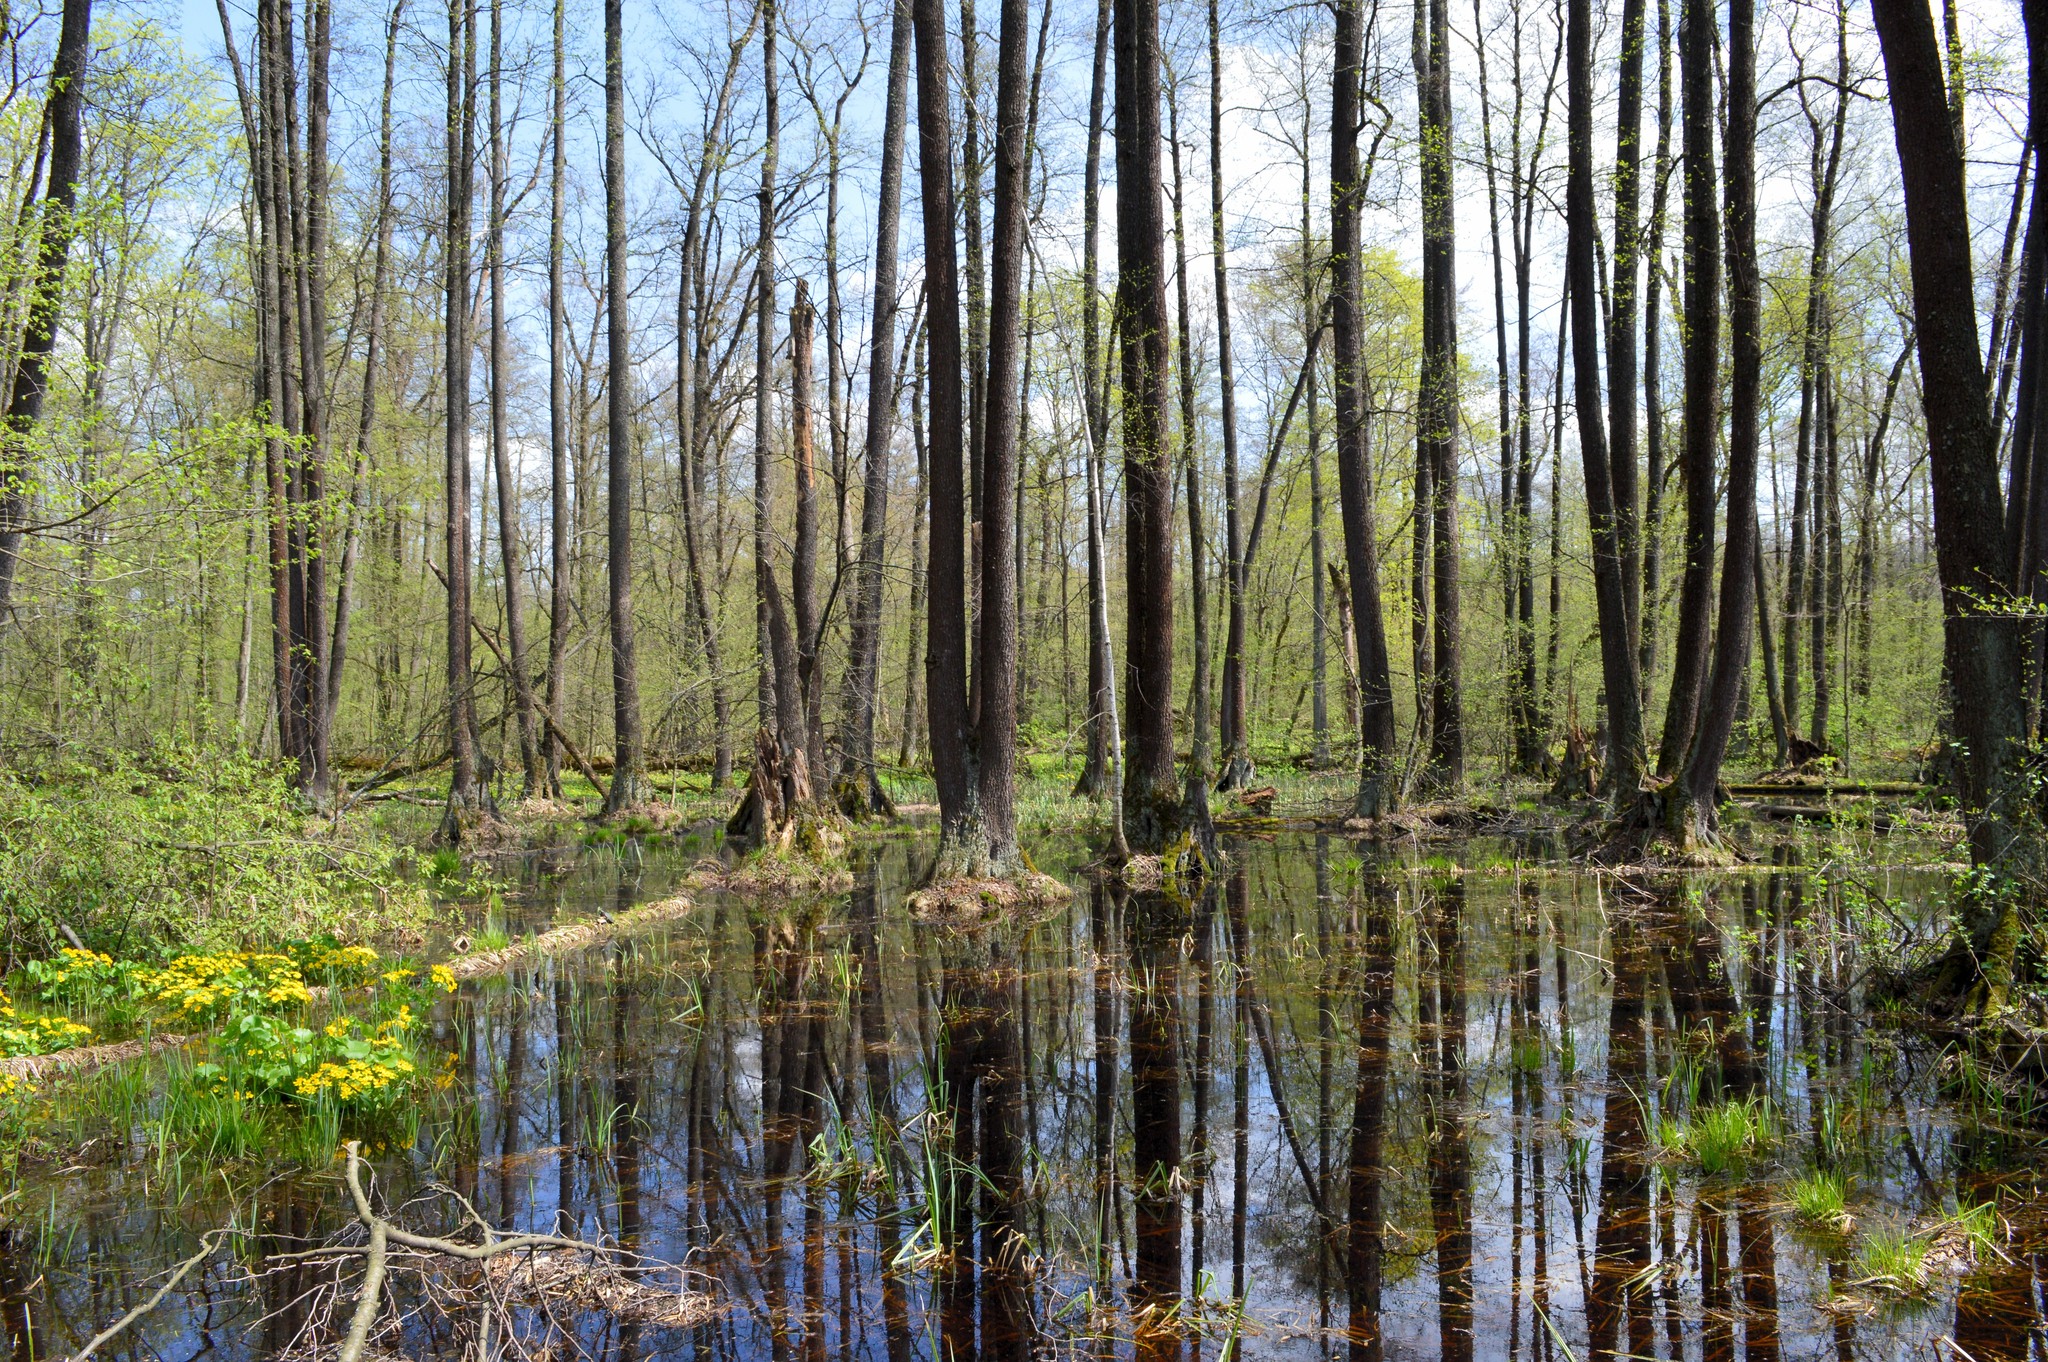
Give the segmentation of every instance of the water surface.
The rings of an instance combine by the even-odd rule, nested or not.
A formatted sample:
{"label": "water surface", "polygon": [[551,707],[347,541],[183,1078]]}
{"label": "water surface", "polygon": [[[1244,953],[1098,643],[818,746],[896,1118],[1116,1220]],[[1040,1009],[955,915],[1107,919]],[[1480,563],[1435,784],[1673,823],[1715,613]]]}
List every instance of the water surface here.
{"label": "water surface", "polygon": [[[2024,1358],[2044,1352],[2034,1149],[1930,1042],[1882,1022],[1848,924],[1876,895],[1909,920],[1934,889],[1909,873],[1835,885],[1796,866],[1639,882],[1575,872],[1499,842],[1452,848],[1467,870],[1322,836],[1230,841],[1227,870],[1194,901],[1104,885],[1073,841],[1039,848],[1039,864],[1078,887],[1071,904],[970,931],[912,922],[900,907],[931,853],[915,838],[880,843],[845,896],[802,905],[712,897],[665,928],[466,987],[436,1014],[425,1052],[446,1069],[418,1130],[373,1157],[388,1205],[445,1182],[495,1225],[575,1234],[688,1267],[719,1308],[690,1327],[647,1327],[594,1308],[517,1309],[486,1338],[491,1355],[768,1359],[1141,1358]],[[303,1349],[336,1304],[331,1263],[251,1273],[258,1258],[351,1233],[339,1173],[288,1164],[208,1169],[159,1158],[141,1124],[103,1136],[68,1167],[34,1170],[1,1213],[0,1314],[16,1359],[66,1355],[224,1223],[260,1232],[194,1274],[112,1356],[267,1358]],[[617,908],[670,891],[697,849],[568,851],[525,863],[514,925]],[[450,1316],[400,1281],[382,1351],[417,1358],[475,1355],[483,1311]],[[1708,1172],[1671,1134],[1729,1102],[1761,1111],[1773,1138],[1730,1171]],[[1906,1301],[1868,1280],[1863,1244],[1889,1233],[1931,1244],[1923,1296]],[[1820,1168],[1846,1179],[1852,1228],[1803,1223],[1788,1196],[1793,1179]],[[1997,1197],[2001,1247],[1974,1251],[1946,1218]],[[447,1198],[414,1206],[426,1229],[455,1230]]]}

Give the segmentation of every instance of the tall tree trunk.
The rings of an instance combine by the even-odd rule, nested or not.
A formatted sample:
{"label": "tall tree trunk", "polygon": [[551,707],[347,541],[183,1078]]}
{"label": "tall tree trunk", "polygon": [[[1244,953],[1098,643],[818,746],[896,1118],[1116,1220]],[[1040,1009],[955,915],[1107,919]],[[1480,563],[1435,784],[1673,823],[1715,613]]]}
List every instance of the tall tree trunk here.
{"label": "tall tree trunk", "polygon": [[1465,773],[1461,663],[1460,542],[1458,531],[1458,437],[1459,413],[1452,122],[1447,0],[1428,0],[1427,36],[1418,64],[1421,88],[1424,333],[1418,397],[1418,444],[1431,470],[1429,512],[1433,525],[1433,601],[1430,748],[1429,764],[1435,780],[1452,792],[1462,787]]}
{"label": "tall tree trunk", "polygon": [[1725,145],[1726,240],[1731,350],[1731,387],[1727,492],[1727,532],[1711,680],[1696,723],[1692,746],[1666,809],[1667,828],[1684,843],[1708,840],[1713,833],[1715,794],[1741,694],[1748,686],[1758,528],[1756,493],[1763,355],[1761,286],[1756,246],[1756,45],[1754,0],[1730,0],[1728,11],[1727,106]]}
{"label": "tall tree trunk", "polygon": [[1614,224],[1607,352],[1610,463],[1617,541],[1622,562],[1624,603],[1632,655],[1640,649],[1642,548],[1638,504],[1638,289],[1641,257],[1640,212],[1641,121],[1645,24],[1644,0],[1623,0],[1617,90],[1616,157],[1613,178]]}
{"label": "tall tree trunk", "polygon": [[1183,165],[1178,130],[1179,92],[1177,83],[1167,88],[1168,138],[1172,167],[1172,201],[1176,296],[1176,351],[1179,409],[1180,459],[1183,469],[1189,537],[1189,576],[1193,661],[1190,690],[1191,762],[1186,796],[1192,813],[1197,799],[1205,811],[1211,759],[1210,732],[1211,638],[1206,563],[1207,559],[1196,425],[1196,386],[1187,269]]}
{"label": "tall tree trunk", "polygon": [[[1474,10],[1483,167],[1486,179],[1494,304],[1497,419],[1499,430],[1499,503],[1497,560],[1501,569],[1504,638],[1514,639],[1519,596],[1518,563],[1512,547],[1518,508],[1515,496],[1515,438],[1513,404],[1508,355],[1508,320],[1505,279],[1506,259],[1501,236],[1498,169],[1489,86],[1484,20],[1479,0],[1474,0]],[[1508,679],[1508,717],[1511,732],[1519,733],[1526,721],[1525,712],[1529,697],[1522,692],[1512,671]]]}
{"label": "tall tree trunk", "polygon": [[880,652],[891,445],[896,427],[896,345],[899,233],[911,50],[911,0],[894,0],[877,203],[868,391],[860,552],[855,568],[854,611],[844,701],[843,761],[839,804],[850,812],[890,813],[894,807],[880,784],[875,755],[875,726]]}
{"label": "tall tree trunk", "polygon": [[[682,453],[679,489],[690,611],[704,658],[713,716],[713,764],[709,791],[723,791],[732,775],[731,703],[719,634],[719,614],[708,584],[718,555],[707,546],[704,522],[706,443],[724,443],[711,403],[713,330],[707,317],[709,295],[705,279],[706,199],[724,157],[705,151],[690,186],[678,275],[677,352],[678,437]],[[708,146],[730,147],[726,132],[746,48],[761,17],[757,0],[744,29],[733,35],[728,44],[726,68],[705,135]]]}
{"label": "tall tree trunk", "polygon": [[1646,420],[1646,467],[1642,540],[1642,582],[1638,620],[1640,673],[1645,713],[1652,707],[1650,679],[1655,672],[1657,647],[1656,618],[1662,566],[1663,483],[1666,475],[1664,409],[1662,387],[1662,301],[1673,117],[1672,38],[1669,0],[1657,0],[1658,38],[1658,136],[1653,177],[1652,207],[1646,250],[1649,268],[1646,298],[1643,383]]}
{"label": "tall tree trunk", "polygon": [[791,408],[790,434],[795,483],[795,528],[791,574],[791,592],[796,647],[797,685],[805,718],[805,755],[810,770],[823,774],[821,718],[823,681],[817,672],[820,622],[815,580],[818,530],[816,461],[811,380],[813,376],[816,315],[805,282],[799,278],[790,314]]}
{"label": "tall tree trunk", "polygon": [[[1247,571],[1240,522],[1239,443],[1226,238],[1223,205],[1223,73],[1219,0],[1209,0],[1207,13],[1210,63],[1209,114],[1210,243],[1212,252],[1217,333],[1220,419],[1223,451],[1225,580],[1227,619],[1221,682],[1220,744],[1223,762],[1218,788],[1227,790],[1250,787],[1256,775],[1251,757],[1245,669]],[[1317,610],[1317,649],[1322,648],[1321,611]],[[1320,572],[1316,573],[1317,591],[1321,590]]]}
{"label": "tall tree trunk", "polygon": [[571,574],[573,569],[570,453],[565,284],[566,148],[565,0],[555,0],[553,11],[553,63],[549,138],[551,154],[548,266],[550,513],[550,603],[546,703],[549,714],[546,766],[549,793],[558,799],[562,794],[560,773],[563,744],[560,728],[566,714],[566,674],[569,628],[574,604]]}
{"label": "tall tree trunk", "polygon": [[[1522,156],[1525,92],[1522,62],[1522,10],[1514,10],[1513,110],[1509,128],[1512,175],[1510,195],[1517,307],[1515,511],[1507,525],[1514,575],[1519,586],[1513,642],[1516,670],[1515,690],[1523,699],[1523,714],[1514,736],[1516,765],[1525,773],[1538,774],[1548,768],[1546,695],[1554,692],[1556,603],[1559,593],[1555,564],[1557,496],[1552,496],[1551,640],[1541,683],[1537,666],[1534,494],[1538,463],[1537,422],[1532,376],[1534,346],[1532,292],[1538,178],[1546,148],[1558,73],[1565,51],[1564,34],[1556,35],[1527,161]],[[1560,305],[1558,376],[1562,372],[1563,344],[1568,332]]]}
{"label": "tall tree trunk", "polygon": [[[1922,392],[1928,434],[1937,556],[1944,597],[1944,653],[1954,700],[1954,727],[1964,749],[1957,768],[1973,863],[1992,872],[1992,883],[2018,883],[2039,858],[2039,838],[2021,822],[2025,716],[2020,632],[2009,613],[1980,607],[2005,592],[2010,558],[1999,500],[1995,444],[1991,436],[1987,386],[1977,333],[1962,148],[1953,123],[1944,117],[1941,54],[1929,12],[1912,0],[1875,0],[1873,7],[1886,69],[1905,203]],[[1985,1004],[2002,1006],[2018,935],[2013,896],[1979,892],[1960,905],[1977,960],[1982,961]],[[2028,9],[2030,53],[2044,44],[2039,15]]]}
{"label": "tall tree trunk", "polygon": [[1161,156],[1159,10],[1157,0],[1114,0],[1118,276],[1115,320],[1121,347],[1123,449],[1126,514],[1126,693],[1128,697],[1123,793],[1125,833],[1138,852],[1161,852],[1179,829],[1181,800],[1174,769],[1173,712],[1174,613],[1172,528],[1173,470],[1167,447],[1167,316]]}
{"label": "tall tree trunk", "polygon": [[536,796],[546,788],[547,776],[544,768],[527,653],[519,488],[511,463],[505,389],[508,366],[505,300],[504,229],[507,165],[502,116],[502,0],[490,0],[490,215],[487,249],[490,297],[489,340],[491,440],[497,483],[507,658],[517,719],[525,796]]}
{"label": "tall tree trunk", "polygon": [[[303,398],[299,470],[303,545],[301,627],[296,643],[306,711],[306,743],[299,770],[299,783],[317,807],[331,801],[330,749],[335,703],[329,687],[329,632],[326,600],[327,530],[330,520],[324,504],[329,410],[326,373],[328,190],[329,57],[331,48],[329,0],[309,0],[306,30],[306,153],[303,178],[304,248],[300,263],[302,297],[300,349]],[[287,67],[293,58],[288,48],[283,54]]]}
{"label": "tall tree trunk", "polygon": [[623,63],[622,0],[606,0],[606,118],[605,151],[607,299],[607,579],[612,652],[614,767],[605,802],[606,813],[618,813],[639,803],[644,796],[643,751],[631,586],[633,478],[631,436],[631,370],[625,164],[625,101]]}
{"label": "tall tree trunk", "polygon": [[1332,319],[1338,480],[1359,672],[1361,765],[1355,812],[1366,819],[1394,811],[1398,798],[1398,740],[1383,615],[1369,439],[1370,378],[1364,353],[1360,218],[1364,183],[1357,149],[1365,38],[1362,0],[1336,0],[1334,25],[1331,154]]}
{"label": "tall tree trunk", "polygon": [[469,340],[470,216],[474,162],[472,84],[474,42],[472,0],[450,0],[446,127],[448,178],[444,248],[445,534],[449,732],[453,771],[443,834],[448,841],[460,840],[467,822],[486,806],[487,792],[479,780],[470,645],[471,617],[470,454],[469,432],[470,344]]}
{"label": "tall tree trunk", "polygon": [[982,469],[987,411],[988,305],[986,287],[986,247],[982,209],[983,164],[980,133],[979,31],[974,0],[960,0],[960,104],[963,123],[959,180],[960,234],[964,242],[965,360],[967,377],[966,408],[967,567],[968,575],[967,636],[970,642],[967,721],[972,730],[979,714],[982,674],[972,663],[971,649],[978,649],[984,588],[979,547],[985,513]]}
{"label": "tall tree trunk", "polygon": [[[1100,330],[1099,232],[1101,147],[1104,129],[1109,45],[1113,0],[1098,0],[1084,169],[1082,267],[1083,347],[1083,386],[1091,485],[1104,483],[1103,453],[1108,437],[1108,399]],[[1106,620],[1108,611],[1094,609],[1094,603],[1107,601],[1106,563],[1100,550],[1104,527],[1092,524],[1088,538],[1089,648],[1088,683],[1089,701],[1084,763],[1074,792],[1079,796],[1109,793],[1113,757],[1106,715],[1113,701],[1107,632],[1096,627],[1098,617]],[[1091,499],[1092,516],[1100,507]]]}
{"label": "tall tree trunk", "polygon": [[1714,8],[1707,0],[1683,0],[1679,35],[1684,147],[1684,257],[1685,291],[1683,472],[1687,506],[1679,615],[1674,639],[1673,670],[1657,767],[1660,774],[1677,774],[1690,749],[1708,664],[1711,635],[1715,512],[1715,451],[1719,433],[1720,231],[1714,152],[1715,120],[1713,93]]}
{"label": "tall tree trunk", "polygon": [[1592,166],[1592,38],[1589,0],[1568,0],[1567,47],[1568,122],[1567,255],[1574,389],[1587,500],[1593,540],[1594,573],[1610,747],[1608,779],[1619,799],[1632,799],[1641,779],[1644,753],[1636,660],[1628,623],[1619,514],[1615,506],[1601,398],[1597,283],[1594,258],[1595,231]]}
{"label": "tall tree trunk", "polygon": [[914,324],[917,360],[910,384],[912,442],[915,460],[916,484],[911,509],[909,624],[909,636],[905,656],[902,713],[897,765],[908,766],[913,751],[917,727],[918,693],[917,680],[923,655],[921,630],[927,611],[928,564],[923,535],[929,498],[929,467],[928,446],[923,419],[923,393],[926,388],[928,329]]}
{"label": "tall tree trunk", "polygon": [[971,766],[965,646],[967,625],[963,408],[959,278],[955,240],[950,81],[951,65],[943,0],[913,0],[920,171],[925,247],[927,381],[930,407],[928,440],[930,527],[927,602],[926,702],[933,769],[940,810],[942,838],[959,845],[975,813],[976,780]]}
{"label": "tall tree trunk", "polygon": [[389,284],[393,211],[392,183],[393,169],[392,116],[398,36],[406,0],[394,0],[386,31],[384,80],[380,108],[379,157],[372,273],[350,497],[333,617],[332,640],[328,655],[327,693],[338,707],[347,654],[366,497],[365,479],[376,422],[379,377]]}
{"label": "tall tree trunk", "polygon": [[1027,222],[1029,0],[1002,0],[998,57],[991,285],[988,314],[986,407],[981,425],[982,529],[980,540],[982,599],[974,662],[979,693],[975,750],[979,810],[985,849],[976,848],[981,873],[1009,874],[1019,866],[1014,802],[1019,620],[1014,604],[1018,589],[1016,546],[1022,529],[1016,515],[1023,407],[1020,353]]}

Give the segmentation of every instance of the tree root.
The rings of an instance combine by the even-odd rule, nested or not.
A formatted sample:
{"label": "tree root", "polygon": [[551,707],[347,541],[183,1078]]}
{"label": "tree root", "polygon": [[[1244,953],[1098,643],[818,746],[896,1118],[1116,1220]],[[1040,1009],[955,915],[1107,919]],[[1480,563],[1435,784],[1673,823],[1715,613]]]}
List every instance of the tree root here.
{"label": "tree root", "polygon": [[988,922],[1015,918],[1020,914],[1066,902],[1075,891],[1054,877],[1022,866],[1012,874],[992,876],[954,876],[936,880],[911,894],[906,902],[910,914],[922,922],[974,927]]}

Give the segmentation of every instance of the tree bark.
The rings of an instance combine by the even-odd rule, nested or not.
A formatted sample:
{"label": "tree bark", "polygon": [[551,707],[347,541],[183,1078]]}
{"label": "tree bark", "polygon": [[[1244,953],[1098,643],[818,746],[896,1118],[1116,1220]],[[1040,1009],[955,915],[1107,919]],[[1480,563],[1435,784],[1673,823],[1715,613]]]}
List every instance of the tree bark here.
{"label": "tree bark", "polygon": [[1644,755],[1636,660],[1628,623],[1619,514],[1615,506],[1600,388],[1598,297],[1594,257],[1595,228],[1592,171],[1592,38],[1589,0],[1568,0],[1567,47],[1568,123],[1567,262],[1575,401],[1593,546],[1594,572],[1609,738],[1608,780],[1619,798],[1632,798],[1641,778]]}
{"label": "tree bark", "polygon": [[1610,465],[1625,609],[1632,654],[1640,647],[1642,547],[1638,505],[1638,288],[1640,269],[1640,146],[1645,19],[1644,0],[1622,0],[1617,93],[1616,156],[1613,178],[1614,218],[1607,353]]}
{"label": "tree bark", "polygon": [[450,0],[446,127],[448,182],[444,251],[445,531],[449,713],[452,779],[443,835],[449,842],[461,840],[465,824],[485,805],[487,794],[479,779],[470,650],[471,592],[469,395],[470,391],[469,295],[470,261],[470,201],[473,189],[473,106],[469,76],[474,64],[474,26],[470,0]]}
{"label": "tree bark", "polygon": [[876,216],[877,235],[873,269],[873,296],[860,553],[855,565],[854,610],[845,692],[840,805],[846,810],[882,814],[893,812],[893,805],[880,784],[875,755],[875,726],[881,633],[891,447],[896,425],[896,339],[900,216],[911,52],[911,0],[894,0]]}
{"label": "tree bark", "polygon": [[1023,406],[1020,354],[1027,220],[1029,0],[1002,0],[998,62],[990,293],[987,319],[987,379],[979,466],[982,480],[981,607],[974,662],[979,692],[975,754],[983,848],[976,848],[979,873],[1007,874],[1019,868],[1014,793],[1019,642],[1016,549],[1021,530],[1016,514]]}
{"label": "tree bark", "polygon": [[967,628],[965,514],[962,369],[959,280],[955,239],[950,85],[951,65],[943,0],[912,0],[916,59],[920,182],[924,222],[930,526],[927,596],[926,708],[942,838],[959,845],[975,812],[976,783],[971,765],[965,648]]}
{"label": "tree bark", "polygon": [[[1223,71],[1218,0],[1209,0],[1207,13],[1210,69],[1210,130],[1209,134],[1210,226],[1217,333],[1220,419],[1223,451],[1225,580],[1227,619],[1221,682],[1220,745],[1224,765],[1216,787],[1226,790],[1250,787],[1256,776],[1251,756],[1245,668],[1247,569],[1240,525],[1239,444],[1226,237],[1223,210]],[[1323,646],[1319,631],[1316,646]]]}
{"label": "tree bark", "polygon": [[332,701],[338,705],[347,655],[356,574],[360,557],[361,525],[365,510],[364,474],[369,463],[377,413],[379,377],[389,284],[393,212],[392,182],[393,170],[392,116],[398,36],[406,0],[395,0],[387,23],[384,79],[380,108],[379,156],[374,233],[375,240],[350,500],[333,615],[332,640],[329,650],[327,690]]}
{"label": "tree bark", "polygon": [[1706,0],[1682,0],[1679,41],[1683,109],[1685,298],[1683,472],[1687,506],[1679,615],[1674,639],[1673,670],[1657,767],[1660,774],[1676,774],[1690,750],[1710,649],[1715,517],[1715,454],[1719,431],[1720,231],[1714,152],[1715,120],[1713,93],[1714,9]]}
{"label": "tree bark", "polygon": [[644,796],[644,763],[632,598],[632,530],[633,480],[631,433],[631,370],[626,199],[622,0],[606,0],[606,118],[605,151],[607,299],[607,580],[612,651],[614,767],[604,809],[612,815],[635,806]]}
{"label": "tree bark", "polygon": [[1667,828],[1685,844],[1708,840],[1712,835],[1716,789],[1741,694],[1748,684],[1758,531],[1756,491],[1763,356],[1761,284],[1756,246],[1756,45],[1754,0],[1730,0],[1728,10],[1727,123],[1724,148],[1731,357],[1727,525],[1712,673],[1689,753],[1666,810]]}
{"label": "tree bark", "polygon": [[1433,666],[1429,699],[1431,710],[1429,764],[1434,780],[1451,793],[1462,788],[1465,772],[1461,662],[1460,543],[1458,528],[1458,441],[1459,413],[1452,118],[1447,0],[1427,0],[1427,34],[1419,62],[1421,122],[1423,253],[1423,348],[1418,396],[1418,443],[1431,472],[1428,510],[1432,523]]}
{"label": "tree bark", "polygon": [[1362,0],[1335,0],[1331,151],[1331,213],[1333,361],[1337,411],[1336,454],[1352,618],[1354,622],[1360,686],[1360,782],[1353,809],[1360,818],[1373,818],[1393,811],[1399,799],[1398,741],[1381,596],[1369,438],[1370,381],[1363,348],[1360,218],[1364,187],[1358,153],[1359,108],[1365,39]]}
{"label": "tree bark", "polygon": [[1178,125],[1179,91],[1177,82],[1167,88],[1168,142],[1172,166],[1172,202],[1176,297],[1176,359],[1179,407],[1180,462],[1183,470],[1189,540],[1189,585],[1193,661],[1190,690],[1191,764],[1187,794],[1191,812],[1196,798],[1206,807],[1211,758],[1210,729],[1211,636],[1206,565],[1207,554],[1196,424],[1196,388],[1186,246],[1184,181]]}
{"label": "tree bark", "polygon": [[1118,276],[1115,323],[1120,338],[1126,518],[1126,723],[1123,794],[1125,833],[1135,851],[1160,853],[1181,827],[1181,793],[1175,782],[1173,726],[1174,603],[1172,530],[1173,470],[1167,447],[1167,316],[1160,117],[1161,67],[1158,0],[1114,0]]}
{"label": "tree bark", "polygon": [[817,478],[812,391],[816,315],[805,282],[799,278],[790,314],[791,418],[790,426],[795,486],[795,517],[791,580],[797,686],[804,718],[805,750],[809,771],[824,771],[821,730],[822,680],[817,671],[820,640],[820,621],[815,578],[818,533]]}
{"label": "tree bark", "polygon": [[1640,675],[1645,713],[1652,707],[1650,679],[1656,670],[1658,600],[1662,569],[1663,484],[1666,476],[1664,409],[1662,386],[1664,251],[1667,217],[1673,116],[1672,37],[1669,0],[1658,0],[1658,137],[1653,176],[1652,206],[1646,253],[1649,264],[1646,297],[1643,382],[1646,423],[1645,443],[1646,467],[1642,540],[1642,582],[1638,620]]}
{"label": "tree bark", "polygon": [[[1913,0],[1874,0],[1873,9],[1885,63],[1905,204],[1922,392],[1929,444],[1937,560],[1943,589],[1945,658],[1954,700],[1954,727],[1964,749],[1956,765],[1973,862],[2007,884],[2039,856],[2039,838],[2022,813],[2030,804],[2021,788],[2025,733],[2024,682],[2018,627],[2009,613],[1982,604],[2003,599],[2010,560],[1999,496],[1985,375],[1977,333],[1961,143],[1945,109],[1940,47],[1927,9]],[[2011,968],[2010,948],[1991,953],[1995,929],[2014,920],[2012,896],[1976,893],[1963,904],[1964,922],[1985,965],[1986,1001],[1998,1005]]]}
{"label": "tree bark", "polygon": [[[571,540],[573,536],[569,435],[570,404],[565,363],[568,352],[564,288],[567,161],[565,138],[566,131],[565,14],[567,0],[555,0],[553,11],[553,59],[550,136],[551,151],[548,265],[550,516],[550,612],[545,705],[558,718],[566,713],[566,671],[569,629],[573,608]],[[546,767],[549,795],[560,798],[563,743],[555,727],[548,727]]]}
{"label": "tree bark", "polygon": [[[1083,345],[1083,398],[1089,437],[1086,457],[1092,461],[1089,477],[1098,487],[1105,481],[1102,460],[1108,436],[1108,398],[1100,332],[1099,248],[1101,147],[1104,129],[1112,0],[1098,0],[1084,169],[1082,267]],[[1108,635],[1095,624],[1108,613],[1094,608],[1096,602],[1107,603],[1106,563],[1100,548],[1106,527],[1092,524],[1088,536],[1089,649],[1088,674],[1089,701],[1084,762],[1075,790],[1076,795],[1108,794],[1113,760],[1106,716],[1112,703]],[[1091,500],[1091,517],[1101,510],[1097,500]]]}
{"label": "tree bark", "polygon": [[487,255],[490,294],[489,339],[491,441],[497,482],[504,607],[508,658],[519,737],[525,796],[539,795],[546,785],[527,650],[519,488],[511,463],[505,387],[509,365],[505,311],[504,227],[507,168],[502,112],[502,0],[490,0],[490,216]]}

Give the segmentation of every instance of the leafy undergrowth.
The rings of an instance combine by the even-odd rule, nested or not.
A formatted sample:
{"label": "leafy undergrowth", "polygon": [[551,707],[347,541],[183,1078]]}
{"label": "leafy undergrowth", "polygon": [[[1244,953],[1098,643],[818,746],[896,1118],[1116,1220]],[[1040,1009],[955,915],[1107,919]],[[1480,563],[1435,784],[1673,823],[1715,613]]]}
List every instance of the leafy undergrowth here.
{"label": "leafy undergrowth", "polygon": [[149,956],[166,944],[206,950],[415,924],[429,915],[427,890],[407,876],[399,848],[358,828],[314,816],[282,768],[232,752],[160,749],[146,759],[122,755],[99,765],[72,764],[31,776],[0,769],[0,965],[48,955],[69,927],[90,947],[122,956]]}
{"label": "leafy undergrowth", "polygon": [[96,1031],[79,1017],[91,1017],[104,1033],[163,1030],[205,1033],[196,1048],[167,1057],[143,1123],[161,1144],[191,1148],[212,1159],[249,1158],[283,1139],[330,1147],[341,1129],[371,1130],[406,1115],[407,1099],[426,1081],[415,1040],[422,1019],[436,997],[457,987],[450,968],[383,960],[373,949],[326,940],[294,942],[276,951],[187,953],[151,963],[69,948],[22,971],[19,991],[52,1010],[35,1016],[13,1009],[0,1019],[0,1057],[17,1061],[0,1066],[0,1112],[19,1135],[45,1063],[92,1039]]}

